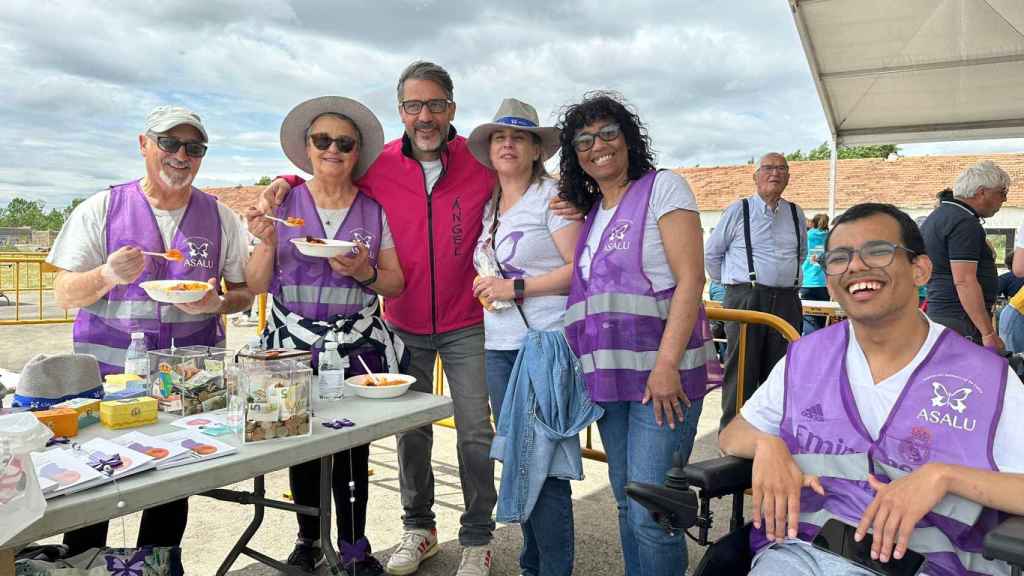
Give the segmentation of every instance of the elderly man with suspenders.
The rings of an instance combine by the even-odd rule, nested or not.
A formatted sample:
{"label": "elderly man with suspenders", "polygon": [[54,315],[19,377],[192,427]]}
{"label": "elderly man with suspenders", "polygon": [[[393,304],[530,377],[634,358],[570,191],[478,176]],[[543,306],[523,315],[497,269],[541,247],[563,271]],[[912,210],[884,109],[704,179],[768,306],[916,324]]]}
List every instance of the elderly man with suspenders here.
{"label": "elderly man with suspenders", "polygon": [[[801,282],[801,267],[807,241],[804,214],[800,207],[781,198],[789,180],[789,168],[784,155],[769,152],[762,157],[753,176],[757,194],[737,201],[726,209],[707,242],[705,249],[705,262],[710,278],[727,286],[723,307],[766,312],[782,317],[799,331],[802,315],[799,293]],[[781,335],[768,327],[751,325],[747,331],[744,400],[748,398],[786,351],[788,343]],[[722,400],[723,404],[722,429],[736,414],[739,355],[738,342],[739,326],[735,323],[727,323],[726,330],[728,344],[725,363],[725,377]]]}

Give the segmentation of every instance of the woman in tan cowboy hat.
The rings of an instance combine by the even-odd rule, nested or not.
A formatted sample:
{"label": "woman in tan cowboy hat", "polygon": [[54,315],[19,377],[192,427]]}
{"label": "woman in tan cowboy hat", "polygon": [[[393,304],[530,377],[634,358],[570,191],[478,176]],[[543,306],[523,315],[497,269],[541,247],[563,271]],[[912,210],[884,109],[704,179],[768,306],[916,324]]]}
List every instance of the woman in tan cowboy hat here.
{"label": "woman in tan cowboy hat", "polygon": [[[469,138],[469,149],[481,163],[495,170],[497,177],[494,196],[486,209],[475,261],[491,263],[497,278],[483,273],[474,284],[474,294],[486,304],[484,317],[486,381],[498,430],[491,456],[505,461],[497,510],[498,521],[521,522],[524,542],[520,557],[521,573],[536,576],[571,575],[574,555],[571,491],[568,478],[578,476],[572,473],[553,477],[554,470],[539,466],[532,467],[526,478],[515,473],[522,468],[512,461],[523,443],[512,430],[529,421],[529,406],[522,402],[516,389],[513,368],[524,362],[520,355],[556,370],[557,360],[535,356],[532,345],[541,341],[564,345],[565,358],[571,357],[560,333],[573,260],[573,250],[581,225],[553,214],[548,204],[558,193],[556,182],[547,175],[543,163],[558,149],[559,129],[540,126],[533,106],[514,99],[504,99],[493,121],[475,128]],[[528,458],[518,462],[527,466],[534,461]],[[491,304],[505,301],[503,308]]]}
{"label": "woman in tan cowboy hat", "polygon": [[[281,145],[288,159],[314,177],[291,192],[273,216],[294,223],[290,226],[269,220],[254,207],[246,213],[250,232],[260,240],[246,268],[246,280],[253,291],[273,294],[273,305],[262,340],[270,346],[310,349],[317,357],[329,343],[336,344],[342,357],[349,356],[355,366],[357,353],[375,372],[401,372],[405,348],[381,320],[378,295],[395,296],[404,289],[404,280],[388,224],[380,205],[359,190],[353,182],[367,170],[383,148],[383,130],[377,118],[364,105],[347,98],[328,96],[302,102],[289,113],[281,127]],[[367,507],[369,446],[365,445],[334,454],[333,490],[337,504],[337,525],[342,566],[349,573],[370,576],[385,573],[371,552],[364,533]],[[298,541],[287,563],[312,572],[322,556],[318,517],[298,515]],[[319,500],[320,460],[313,460],[289,469],[291,488],[296,504],[315,506]],[[352,252],[323,259],[305,255],[293,243],[311,238],[355,242]],[[345,505],[354,496],[352,507]]]}

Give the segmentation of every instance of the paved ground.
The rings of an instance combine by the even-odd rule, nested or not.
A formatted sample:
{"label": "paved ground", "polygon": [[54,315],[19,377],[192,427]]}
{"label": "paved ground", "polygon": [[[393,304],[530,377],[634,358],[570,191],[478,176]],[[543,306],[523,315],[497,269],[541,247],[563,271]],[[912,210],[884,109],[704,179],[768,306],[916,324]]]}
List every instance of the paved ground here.
{"label": "paved ground", "polygon": [[[586,480],[573,484],[576,537],[576,574],[622,575],[615,509],[603,463],[586,460],[584,464]],[[206,576],[213,573],[250,518],[250,511],[243,507],[199,497],[190,500],[191,515],[183,547],[186,570],[190,574]],[[458,521],[462,508],[455,449],[455,431],[437,426],[435,433],[434,468],[437,482],[436,507],[441,552],[426,563],[418,573],[424,576],[452,575],[458,565],[460,550],[457,539]],[[368,534],[383,561],[400,538],[400,507],[394,438],[388,438],[372,444],[371,453],[372,469]],[[37,352],[70,351],[71,327],[67,324],[41,326],[0,326],[0,367],[17,370]],[[293,545],[295,523],[291,514],[269,510],[263,527],[254,540],[254,547],[274,557],[285,558]],[[519,526],[499,525],[494,537],[495,557],[492,575],[501,576],[518,574],[517,556],[521,541]],[[720,396],[716,393],[708,397],[700,423],[693,461],[717,457],[715,433],[719,416]],[[110,545],[133,544],[140,515],[134,514],[111,522],[109,541]],[[234,576],[263,576],[277,573],[244,557],[236,562],[229,573]],[[284,471],[267,476],[268,495],[279,496],[287,491],[287,476]],[[242,345],[253,329],[232,326],[228,332],[230,348]],[[720,535],[726,527],[728,511],[720,506],[715,533]],[[701,550],[690,545],[691,566],[695,565]],[[251,483],[237,485],[245,490]]]}

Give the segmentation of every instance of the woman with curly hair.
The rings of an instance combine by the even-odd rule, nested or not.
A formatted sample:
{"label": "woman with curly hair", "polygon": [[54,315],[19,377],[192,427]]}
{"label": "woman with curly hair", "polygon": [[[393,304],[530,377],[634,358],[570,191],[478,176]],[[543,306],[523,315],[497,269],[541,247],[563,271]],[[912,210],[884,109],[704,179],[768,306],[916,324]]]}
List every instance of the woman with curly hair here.
{"label": "woman with curly hair", "polygon": [[670,576],[685,574],[687,558],[682,534],[667,535],[643,507],[625,496],[627,482],[662,483],[677,451],[685,463],[691,451],[715,352],[701,301],[704,280],[701,230],[696,200],[685,179],[673,172],[656,170],[649,137],[638,116],[616,93],[594,92],[564,110],[560,123],[561,133],[560,196],[589,214],[578,242],[565,319],[567,339],[578,357],[591,398],[606,410],[598,424],[608,460],[610,482],[618,505],[620,535],[627,576]]}

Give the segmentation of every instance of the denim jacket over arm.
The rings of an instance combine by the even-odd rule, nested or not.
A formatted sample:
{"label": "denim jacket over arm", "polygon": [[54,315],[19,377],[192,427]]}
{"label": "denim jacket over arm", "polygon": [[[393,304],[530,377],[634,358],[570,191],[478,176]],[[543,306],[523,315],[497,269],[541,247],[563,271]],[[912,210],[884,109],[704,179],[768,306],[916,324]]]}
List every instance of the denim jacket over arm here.
{"label": "denim jacket over arm", "polygon": [[490,456],[503,462],[496,516],[497,521],[508,523],[522,522],[528,519],[544,483],[549,476],[574,480],[582,480],[582,459],[578,433],[603,415],[603,409],[591,402],[584,383],[581,370],[561,331],[540,332],[531,330],[524,340],[511,374]]}

